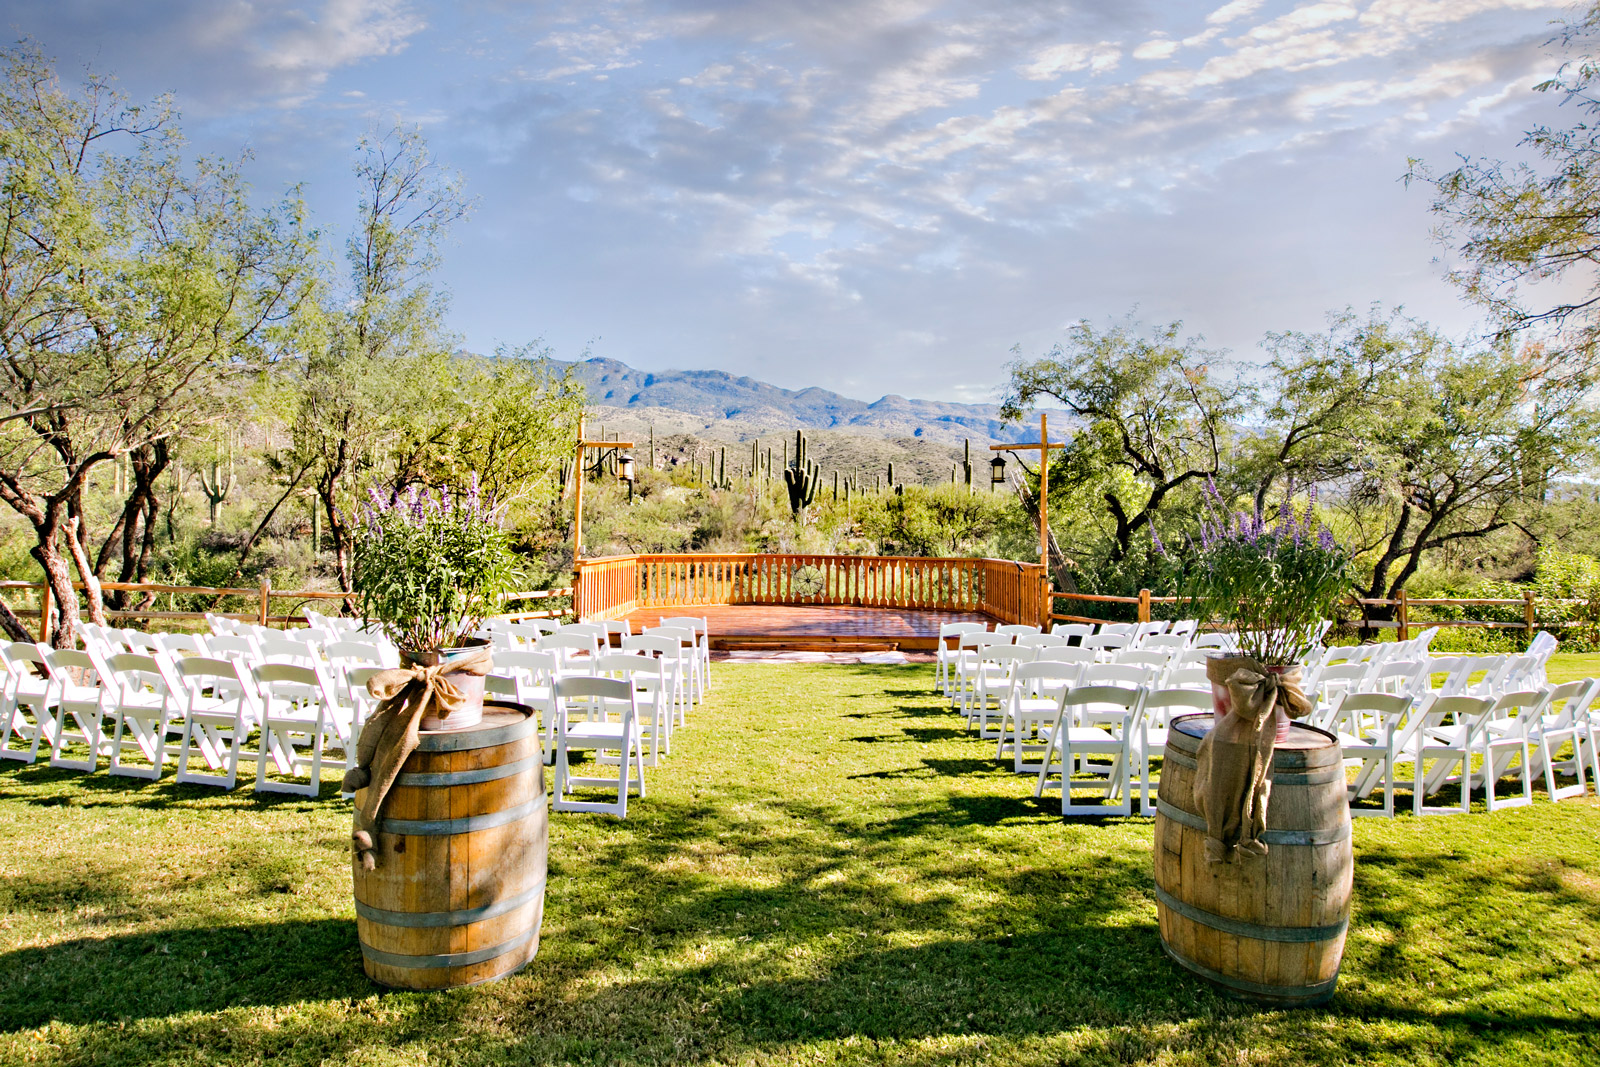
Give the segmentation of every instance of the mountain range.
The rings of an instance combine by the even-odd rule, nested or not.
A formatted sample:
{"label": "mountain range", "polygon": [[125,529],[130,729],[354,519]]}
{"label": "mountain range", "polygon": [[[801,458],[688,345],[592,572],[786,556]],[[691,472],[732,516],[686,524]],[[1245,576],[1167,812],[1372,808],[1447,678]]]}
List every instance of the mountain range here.
{"label": "mountain range", "polygon": [[[575,377],[588,388],[590,407],[607,426],[633,431],[651,424],[663,432],[695,434],[701,437],[737,441],[798,429],[832,431],[863,436],[916,439],[955,445],[968,438],[983,444],[1036,439],[1037,428],[1001,421],[999,406],[910,399],[891,394],[868,403],[817,386],[793,391],[748,377],[717,371],[642,371],[612,359],[598,357],[572,363]],[[1070,424],[1065,412],[1060,413],[1062,430]]]}

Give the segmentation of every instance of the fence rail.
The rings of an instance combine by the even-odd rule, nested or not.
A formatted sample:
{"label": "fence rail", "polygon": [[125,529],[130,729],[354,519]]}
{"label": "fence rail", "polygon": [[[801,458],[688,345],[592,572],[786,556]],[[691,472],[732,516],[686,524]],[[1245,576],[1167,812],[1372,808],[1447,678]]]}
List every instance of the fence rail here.
{"label": "fence rail", "polygon": [[[1349,598],[1341,606],[1357,609],[1361,615],[1359,626],[1365,630],[1395,629],[1399,640],[1408,640],[1413,629],[1429,627],[1521,630],[1530,641],[1538,628],[1554,628],[1593,624],[1581,619],[1551,618],[1548,611],[1541,617],[1540,607],[1560,609],[1589,605],[1587,601],[1538,597],[1530,590],[1519,598],[1411,598],[1401,589],[1394,598]],[[1135,596],[1124,596],[1055,592],[1050,594],[1052,605],[1049,616],[1050,620],[1091,623],[1114,622],[1118,620],[1055,611],[1055,602],[1109,603],[1136,606],[1138,622],[1150,621],[1152,605],[1178,603],[1182,598],[1171,596],[1154,596],[1147,588]],[[1518,621],[1437,618],[1413,619],[1410,612],[1415,608],[1461,608],[1465,607],[1508,607],[1520,609],[1521,617]],[[1368,608],[1392,609],[1393,619],[1373,619]]]}
{"label": "fence rail", "polygon": [[[218,587],[145,583],[101,582],[99,586],[104,593],[118,591],[142,594],[253,598],[256,602],[255,609],[247,612],[162,610],[151,608],[105,609],[107,619],[129,620],[198,621],[208,614],[254,622],[260,625],[285,625],[304,622],[303,616],[291,614],[271,614],[273,600],[310,601],[356,601],[356,594],[324,590],[282,590],[273,588],[268,578],[255,587]],[[38,607],[12,607],[13,614],[21,618],[38,618],[40,641],[48,640],[57,607],[48,583],[0,579],[0,591],[30,591],[37,594]],[[574,589],[568,587],[559,589],[523,591],[510,594],[504,599],[507,605],[520,601],[572,597]],[[551,609],[507,612],[502,617],[516,619],[560,617],[571,613],[570,608],[556,607]],[[73,588],[82,594],[87,588],[83,582],[73,582]]]}
{"label": "fence rail", "polygon": [[578,561],[576,611],[584,619],[615,619],[644,607],[751,604],[853,606],[982,612],[1009,622],[1039,622],[1048,608],[1045,570],[1041,566],[992,559],[815,555],[811,554],[640,554]]}

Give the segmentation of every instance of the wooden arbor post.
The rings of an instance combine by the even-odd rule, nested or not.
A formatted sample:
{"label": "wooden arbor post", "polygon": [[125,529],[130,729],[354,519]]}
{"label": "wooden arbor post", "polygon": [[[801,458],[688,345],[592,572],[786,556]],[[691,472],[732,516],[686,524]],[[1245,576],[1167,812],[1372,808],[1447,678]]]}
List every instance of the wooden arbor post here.
{"label": "wooden arbor post", "polygon": [[1039,522],[1040,550],[1040,564],[1048,570],[1048,465],[1049,451],[1055,449],[1065,449],[1066,443],[1049,443],[1046,413],[1040,412],[1040,438],[1037,442],[990,446],[992,451],[1038,451],[1040,455]]}
{"label": "wooden arbor post", "polygon": [[584,458],[586,449],[613,449],[634,447],[633,442],[613,441],[585,441],[584,418],[580,416],[573,474],[575,487],[574,554],[574,565],[576,570],[578,561],[581,557],[581,532],[584,476]]}

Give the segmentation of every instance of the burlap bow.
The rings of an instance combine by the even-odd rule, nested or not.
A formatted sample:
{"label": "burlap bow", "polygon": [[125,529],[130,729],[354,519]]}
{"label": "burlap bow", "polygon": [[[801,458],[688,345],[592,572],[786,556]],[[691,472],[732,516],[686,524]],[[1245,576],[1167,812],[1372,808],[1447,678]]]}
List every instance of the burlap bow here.
{"label": "burlap bow", "polygon": [[343,787],[348,793],[365,789],[354,811],[353,847],[365,869],[376,868],[375,835],[381,827],[381,808],[406,759],[417,746],[420,720],[431,710],[438,709],[440,718],[464,707],[466,695],[446,677],[453,674],[486,675],[492,667],[492,652],[487,644],[471,655],[430,666],[413,666],[381,671],[367,681],[367,691],[381,702],[363,727],[357,743],[356,764],[344,776]]}
{"label": "burlap bow", "polygon": [[1307,715],[1312,707],[1300,686],[1299,667],[1273,672],[1251,657],[1214,657],[1207,662],[1208,679],[1226,688],[1231,705],[1227,714],[1217,717],[1198,754],[1196,794],[1207,824],[1206,854],[1211,862],[1228,862],[1236,849],[1259,856],[1268,850],[1260,837],[1265,828],[1278,708],[1282,707],[1290,719]]}

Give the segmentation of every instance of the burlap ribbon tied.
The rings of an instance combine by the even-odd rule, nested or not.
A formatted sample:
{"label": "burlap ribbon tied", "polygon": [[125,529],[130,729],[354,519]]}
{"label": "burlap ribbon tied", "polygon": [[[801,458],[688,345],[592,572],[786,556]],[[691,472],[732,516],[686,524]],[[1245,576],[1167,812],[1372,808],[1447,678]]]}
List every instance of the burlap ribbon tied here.
{"label": "burlap ribbon tied", "polygon": [[465,707],[466,695],[447,676],[457,674],[485,676],[492,667],[491,648],[486,645],[471,655],[430,666],[413,666],[381,671],[368,679],[367,691],[381,703],[365,724],[357,741],[356,766],[346,772],[342,786],[347,793],[366,789],[354,812],[353,848],[365,869],[376,868],[375,835],[381,827],[381,809],[406,759],[417,746],[420,720],[435,708],[440,718]]}
{"label": "burlap ribbon tied", "polygon": [[1208,679],[1225,687],[1230,705],[1226,714],[1219,715],[1199,748],[1195,792],[1207,824],[1206,855],[1210,863],[1230,862],[1236,851],[1263,856],[1268,848],[1262,840],[1271,785],[1270,775],[1277,730],[1277,711],[1280,705],[1290,719],[1304,717],[1312,708],[1301,688],[1299,667],[1274,672],[1250,657],[1214,657],[1207,662]]}

